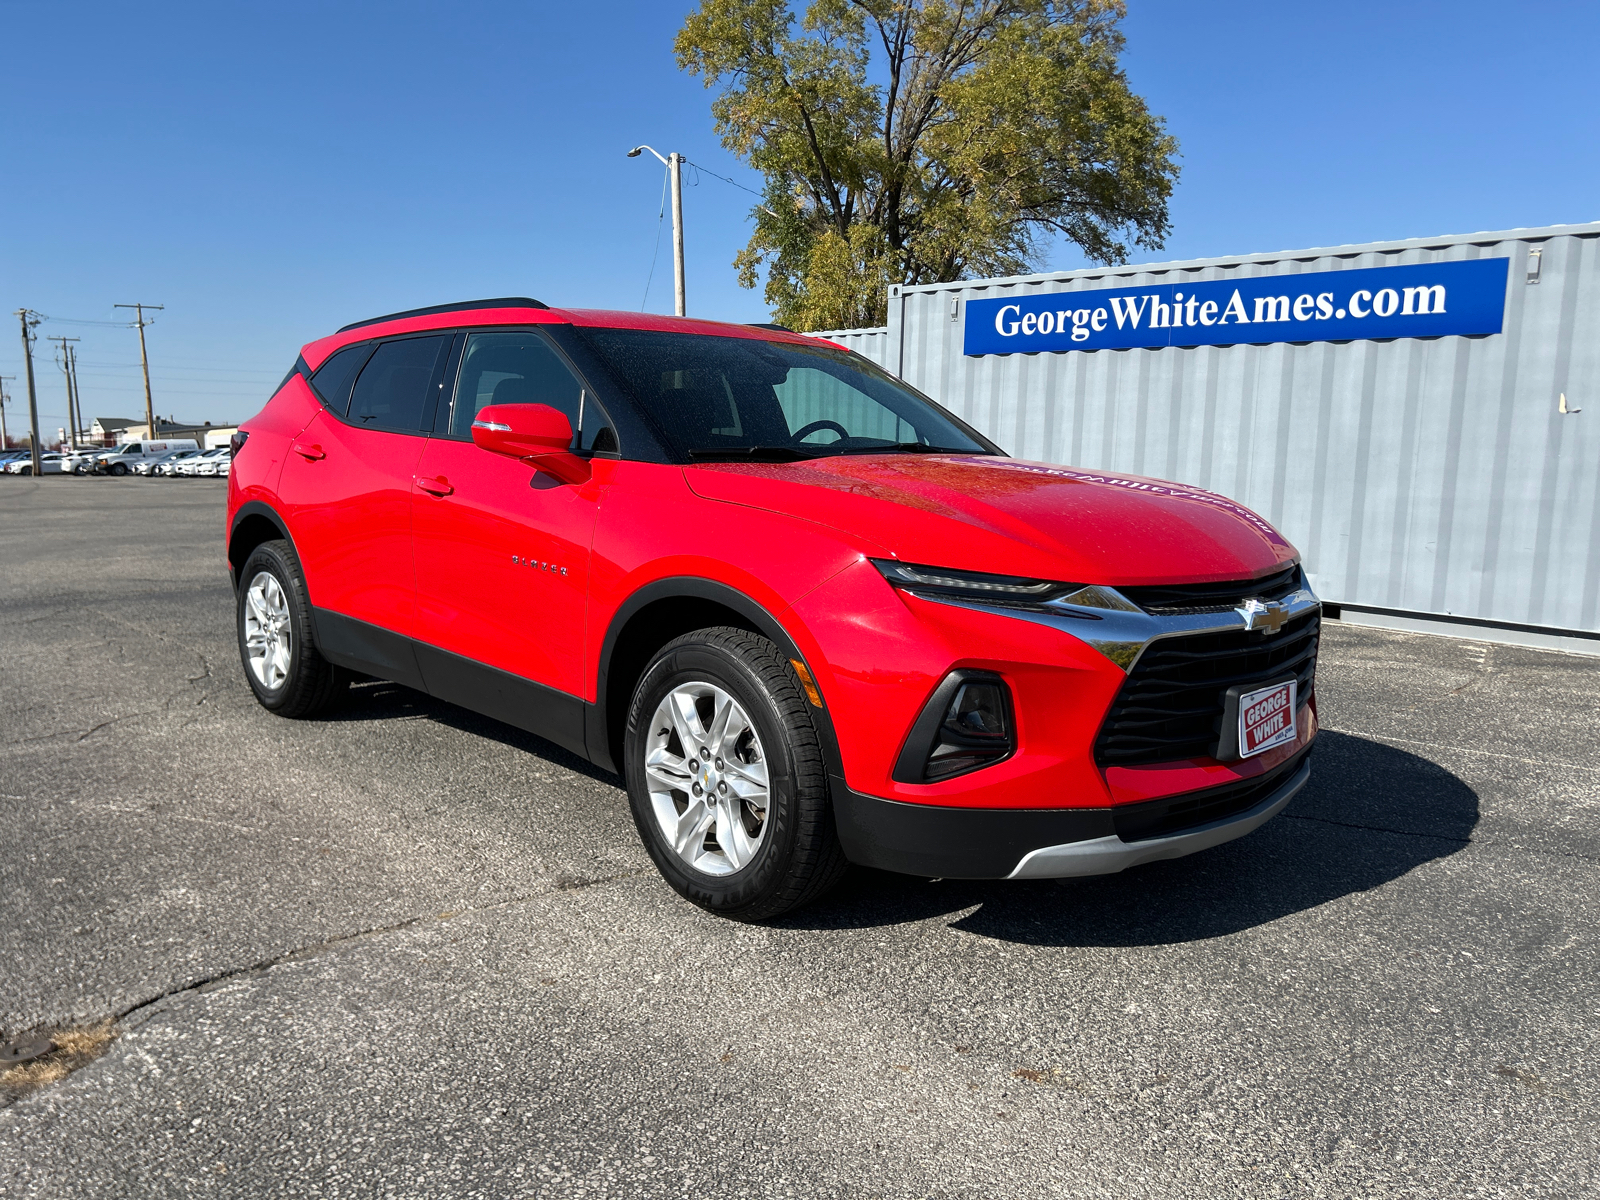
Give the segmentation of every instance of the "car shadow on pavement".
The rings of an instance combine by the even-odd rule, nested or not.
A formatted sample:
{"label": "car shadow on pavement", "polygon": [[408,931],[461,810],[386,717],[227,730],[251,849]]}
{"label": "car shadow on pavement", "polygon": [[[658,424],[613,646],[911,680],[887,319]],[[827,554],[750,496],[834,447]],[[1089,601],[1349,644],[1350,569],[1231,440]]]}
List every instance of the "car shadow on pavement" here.
{"label": "car shadow on pavement", "polygon": [[857,870],[829,897],[779,923],[796,929],[847,929],[890,925],[961,912],[953,927],[1002,941],[1051,946],[1155,946],[1201,940],[1238,932],[1389,882],[1426,863],[1455,853],[1467,845],[1478,818],[1478,796],[1462,780],[1425,758],[1369,739],[1324,730],[1318,740],[1311,780],[1282,815],[1250,836],[1183,859],[1148,864],[1117,875],[1039,882],[930,881],[878,871]]}
{"label": "car shadow on pavement", "polygon": [[321,719],[332,722],[424,719],[483,738],[490,739],[540,757],[555,765],[619,787],[623,786],[620,777],[541,737],[406,686],[385,681],[372,680],[352,684],[348,700]]}

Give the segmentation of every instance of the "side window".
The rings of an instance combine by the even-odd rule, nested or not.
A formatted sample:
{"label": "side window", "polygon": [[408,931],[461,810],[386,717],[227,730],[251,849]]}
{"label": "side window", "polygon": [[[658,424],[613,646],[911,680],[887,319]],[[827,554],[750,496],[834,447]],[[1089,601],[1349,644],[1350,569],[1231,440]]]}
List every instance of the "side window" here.
{"label": "side window", "polygon": [[351,388],[355,373],[371,349],[370,342],[341,349],[329,357],[311,378],[312,387],[327,406],[341,416],[345,415],[349,403]]}
{"label": "side window", "polygon": [[580,437],[578,449],[588,451],[614,451],[618,447],[607,416],[554,349],[539,333],[522,331],[471,334],[466,344],[449,421],[448,436],[470,441],[472,423],[478,412],[490,404],[545,404],[564,412]]}
{"label": "side window", "polygon": [[350,404],[349,421],[367,428],[412,433],[419,433],[430,390],[441,356],[452,341],[448,335],[400,339],[380,344],[356,380]]}

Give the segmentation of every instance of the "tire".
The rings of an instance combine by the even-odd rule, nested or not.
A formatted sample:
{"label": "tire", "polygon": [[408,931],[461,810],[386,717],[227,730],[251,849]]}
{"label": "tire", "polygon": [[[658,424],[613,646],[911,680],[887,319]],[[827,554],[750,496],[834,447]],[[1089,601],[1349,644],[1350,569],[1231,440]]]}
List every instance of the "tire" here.
{"label": "tire", "polygon": [[[683,635],[664,646],[645,669],[630,704],[624,744],[625,773],[630,803],[641,837],[663,877],[685,899],[717,915],[750,922],[770,919],[817,899],[841,879],[848,866],[837,836],[820,741],[799,681],[788,659],[771,641],[739,628],[715,627]],[[716,739],[713,724],[725,700],[734,701],[728,738]],[[673,720],[668,704],[692,699],[696,716]],[[683,736],[717,743],[717,753],[701,759]],[[665,826],[673,823],[687,849],[679,853]],[[752,780],[763,773],[766,778],[764,793]],[[745,797],[763,798],[764,811]],[[655,759],[655,769],[647,769],[647,754]]]}
{"label": "tire", "polygon": [[120,477],[125,475],[129,472],[125,463],[116,463],[110,469],[110,473],[114,476]]}
{"label": "tire", "polygon": [[73,470],[73,474],[76,476],[83,476],[87,474],[87,469],[82,463],[74,465]]}
{"label": "tire", "polygon": [[[322,657],[311,635],[311,611],[301,567],[290,543],[282,539],[265,542],[252,552],[240,573],[236,602],[237,638],[245,677],[260,704],[277,715],[296,719],[320,716],[335,707],[347,691],[348,675]],[[268,628],[287,628],[288,647],[262,629],[263,612],[273,618]],[[270,644],[277,646],[268,663],[252,661],[252,647]]]}
{"label": "tire", "polygon": [[33,472],[31,465],[21,468],[20,474],[24,476],[31,476]]}

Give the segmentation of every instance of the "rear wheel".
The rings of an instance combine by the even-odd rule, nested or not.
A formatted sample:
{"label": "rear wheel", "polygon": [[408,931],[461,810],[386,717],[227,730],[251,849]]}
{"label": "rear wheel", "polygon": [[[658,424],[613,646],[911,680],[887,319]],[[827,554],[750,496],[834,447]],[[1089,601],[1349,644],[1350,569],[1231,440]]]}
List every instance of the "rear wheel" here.
{"label": "rear wheel", "polygon": [[645,669],[630,706],[625,745],[625,770],[631,807],[643,840],[662,875],[686,899],[718,915],[749,921],[772,918],[818,898],[841,878],[847,866],[836,834],[819,739],[798,680],[787,658],[767,639],[737,628],[710,628],[683,636],[666,645]]}
{"label": "rear wheel", "polygon": [[311,637],[311,610],[301,569],[290,542],[281,539],[263,543],[252,552],[240,573],[237,606],[238,641],[246,679],[262,706],[284,717],[301,718],[318,716],[333,707],[347,690],[348,674],[322,657]]}

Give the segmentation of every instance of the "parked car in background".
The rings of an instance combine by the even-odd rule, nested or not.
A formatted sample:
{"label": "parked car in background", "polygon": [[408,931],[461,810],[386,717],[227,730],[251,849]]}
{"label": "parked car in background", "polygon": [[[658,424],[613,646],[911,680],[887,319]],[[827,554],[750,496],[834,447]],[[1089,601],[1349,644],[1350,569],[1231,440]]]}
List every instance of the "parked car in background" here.
{"label": "parked car in background", "polygon": [[198,443],[193,439],[162,439],[127,443],[102,458],[100,469],[103,473],[119,476],[129,474],[136,465],[162,458],[174,451],[198,449]]}
{"label": "parked car in background", "polygon": [[63,452],[65,469],[76,475],[90,474],[101,456],[110,452],[107,448],[98,446],[89,446]]}
{"label": "parked car in background", "polygon": [[202,470],[215,465],[217,458],[227,456],[230,452],[228,447],[219,447],[211,450],[201,451],[192,457],[175,463],[171,474],[191,477],[203,474],[215,474],[215,470]]}
{"label": "parked car in background", "polygon": [[197,457],[203,451],[195,450],[193,451],[184,451],[169,459],[157,463],[153,469],[153,474],[171,477],[176,475],[178,466]]}
{"label": "parked car in background", "polygon": [[159,457],[146,460],[137,464],[133,468],[133,473],[147,476],[164,474],[166,468],[176,461],[198,452],[193,450],[176,450]]}
{"label": "parked car in background", "polygon": [[[41,474],[63,473],[64,469],[64,455],[58,452],[52,452],[41,455],[40,466]],[[31,476],[33,472],[31,454],[5,463],[5,469],[8,473]]]}
{"label": "parked car in background", "polygon": [[[770,918],[820,895],[850,862],[924,877],[1038,879],[1104,874],[1204,850],[1251,832],[1282,810],[1307,781],[1318,722],[1313,691],[1321,612],[1293,546],[1264,519],[1225,497],[1179,484],[1013,459],[986,437],[873,363],[830,342],[779,329],[631,313],[551,309],[536,300],[501,298],[360,321],[308,346],[271,401],[234,434],[228,547],[243,675],[264,708],[292,718],[327,710],[356,673],[395,681],[531,731],[624,776],[637,830],[664,878],[690,902],[743,921]],[[1250,859],[1212,867],[1219,888]],[[1094,902],[1124,905],[1133,887]]]}

